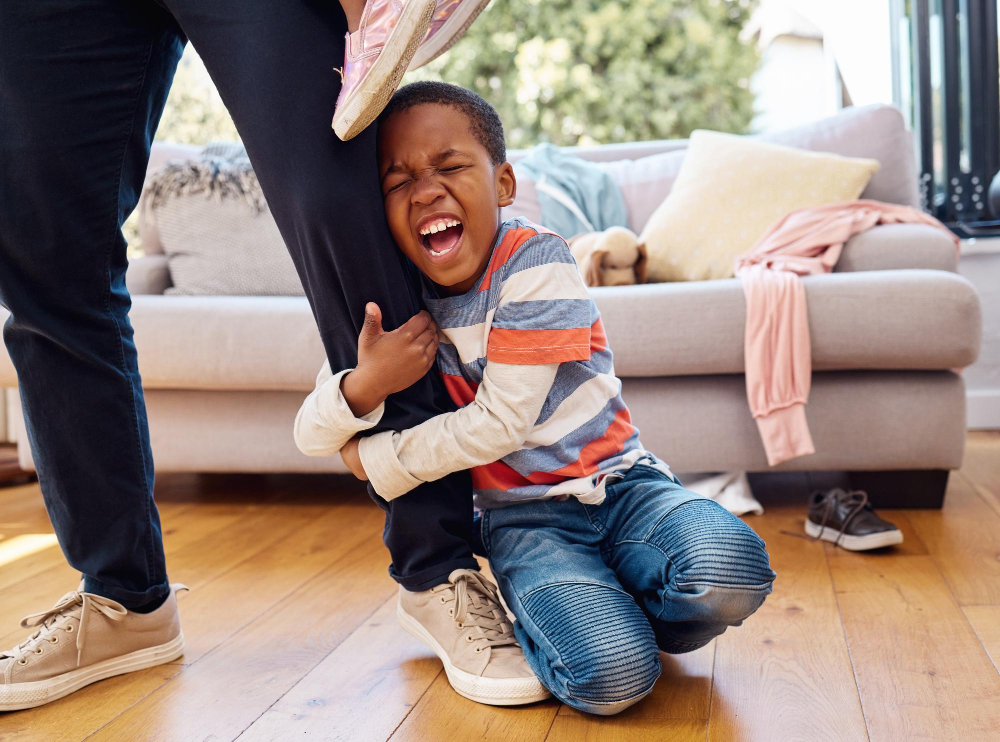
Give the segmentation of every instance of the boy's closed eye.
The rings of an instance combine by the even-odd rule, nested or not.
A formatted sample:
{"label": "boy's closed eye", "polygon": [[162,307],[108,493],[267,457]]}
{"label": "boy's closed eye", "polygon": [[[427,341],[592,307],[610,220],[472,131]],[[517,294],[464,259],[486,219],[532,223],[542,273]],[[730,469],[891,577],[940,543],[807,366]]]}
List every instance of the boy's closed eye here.
{"label": "boy's closed eye", "polygon": [[[385,196],[398,190],[412,181],[413,178],[389,175],[383,183],[384,193]],[[456,164],[440,168],[436,171],[439,173],[454,173],[465,169],[470,166],[463,164]]]}

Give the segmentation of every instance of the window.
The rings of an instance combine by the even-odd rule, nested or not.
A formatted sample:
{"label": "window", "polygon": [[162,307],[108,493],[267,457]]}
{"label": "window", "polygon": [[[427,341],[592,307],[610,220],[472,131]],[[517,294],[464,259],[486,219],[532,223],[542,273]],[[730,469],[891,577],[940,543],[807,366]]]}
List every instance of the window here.
{"label": "window", "polygon": [[893,13],[894,48],[896,52],[896,99],[916,135],[923,207],[962,235],[1000,233],[1000,220],[991,213],[988,204],[989,185],[1000,168],[1000,67],[998,60],[997,0],[894,0]]}

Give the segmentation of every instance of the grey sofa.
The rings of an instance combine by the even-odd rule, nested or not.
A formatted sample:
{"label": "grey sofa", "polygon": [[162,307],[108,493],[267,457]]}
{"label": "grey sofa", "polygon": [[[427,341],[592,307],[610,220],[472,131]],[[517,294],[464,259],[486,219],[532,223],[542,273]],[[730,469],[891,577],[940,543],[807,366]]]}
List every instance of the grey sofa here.
{"label": "grey sofa", "polygon": [[[948,470],[961,466],[965,437],[965,393],[962,377],[952,370],[973,363],[979,350],[981,317],[978,299],[970,284],[956,274],[955,248],[946,236],[924,226],[879,226],[849,241],[834,274],[805,278],[815,373],[807,413],[817,452],[777,467],[785,471],[847,471],[874,490],[875,501],[883,505],[933,506],[941,503]],[[132,319],[147,402],[156,467],[161,471],[234,472],[345,472],[339,457],[314,459],[299,454],[292,440],[291,423],[299,404],[311,387],[324,355],[306,299],[299,297],[181,296],[162,295],[170,280],[168,261],[162,254],[149,254],[131,263],[127,282],[133,295]],[[738,279],[594,289],[629,404],[645,445],[680,471],[769,470],[747,402],[743,376],[744,299]],[[782,142],[880,159],[883,167],[863,196],[901,203],[917,203],[916,177],[911,138],[894,108],[878,107],[846,112],[833,119],[774,138]],[[682,141],[578,149],[580,157],[619,163],[684,148]],[[156,144],[149,171],[191,150]],[[17,405],[9,416],[18,434],[21,465],[32,467]],[[0,360],[0,385],[13,388],[18,380],[5,352]]]}

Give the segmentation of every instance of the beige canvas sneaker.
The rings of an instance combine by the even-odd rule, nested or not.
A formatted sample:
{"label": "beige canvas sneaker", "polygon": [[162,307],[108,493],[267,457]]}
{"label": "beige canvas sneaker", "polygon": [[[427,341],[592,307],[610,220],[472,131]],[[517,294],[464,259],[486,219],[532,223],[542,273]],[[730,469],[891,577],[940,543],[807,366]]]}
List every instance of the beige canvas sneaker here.
{"label": "beige canvas sneaker", "polygon": [[410,592],[400,587],[397,615],[404,629],[432,649],[442,661],[449,681],[454,690],[466,698],[488,705],[519,705],[543,700],[551,696],[538,680],[528,664],[513,634],[513,628],[499,600],[495,586],[478,571],[462,569],[449,574],[449,582],[421,592]]}
{"label": "beige canvas sneaker", "polygon": [[147,614],[130,612],[114,600],[82,591],[82,583],[78,590],[66,594],[49,610],[26,617],[20,624],[26,628],[38,627],[26,640],[7,652],[0,652],[0,711],[11,711],[36,707],[65,696],[89,684],[106,678],[169,662],[183,654],[183,641],[176,601],[176,591],[188,589],[183,585],[174,584],[166,601],[157,609]]}

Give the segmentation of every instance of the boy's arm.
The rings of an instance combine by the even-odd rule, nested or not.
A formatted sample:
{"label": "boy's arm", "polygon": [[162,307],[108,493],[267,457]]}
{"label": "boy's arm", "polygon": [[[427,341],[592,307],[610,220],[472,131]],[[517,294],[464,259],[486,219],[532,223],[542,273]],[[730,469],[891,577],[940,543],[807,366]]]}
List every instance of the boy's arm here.
{"label": "boy's arm", "polygon": [[368,303],[364,325],[359,336],[357,368],[332,374],[329,362],[324,363],[316,382],[316,387],[300,408],[294,424],[294,438],[297,446],[304,454],[314,456],[336,454],[355,434],[374,427],[381,419],[386,397],[410,386],[422,377],[433,365],[437,347],[437,328],[426,311],[420,312],[396,330],[387,332],[382,329],[380,308],[374,303]]}
{"label": "boy's arm", "polygon": [[519,449],[536,422],[553,383],[560,364],[522,365],[488,362],[474,401],[457,411],[439,415],[403,432],[387,431],[362,439],[359,445],[359,454],[367,476],[377,493],[389,501],[426,482],[439,479],[451,473],[494,462]]}
{"label": "boy's arm", "polygon": [[452,472],[497,461],[520,448],[537,421],[562,363],[587,360],[591,357],[592,331],[598,316],[566,242],[554,234],[537,232],[514,248],[505,261],[498,304],[491,321],[483,380],[472,403],[455,412],[437,416],[407,431],[380,433],[361,440],[359,447],[361,463],[376,492],[385,499],[397,498],[425,481],[432,481]]}
{"label": "boy's arm", "polygon": [[353,369],[348,369],[333,375],[329,362],[325,362],[316,380],[316,386],[303,403],[296,416],[294,426],[294,440],[300,451],[309,456],[328,456],[339,452],[346,442],[358,433],[373,427],[379,422],[384,410],[384,403],[379,403],[369,408],[366,414],[355,414],[342,391],[342,384],[352,375]]}

